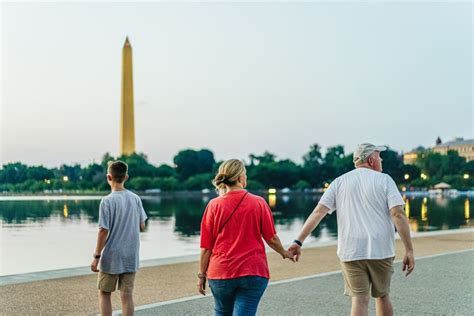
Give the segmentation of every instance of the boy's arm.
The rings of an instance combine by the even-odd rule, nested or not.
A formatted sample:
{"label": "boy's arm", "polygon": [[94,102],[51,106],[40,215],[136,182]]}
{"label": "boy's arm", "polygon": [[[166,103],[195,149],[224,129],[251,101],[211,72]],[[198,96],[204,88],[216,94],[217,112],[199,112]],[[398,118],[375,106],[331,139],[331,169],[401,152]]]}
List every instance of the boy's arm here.
{"label": "boy's arm", "polygon": [[[98,267],[98,265],[100,260],[100,256],[104,247],[107,239],[108,234],[108,230],[103,228],[100,228],[98,233],[97,240],[96,249],[94,253],[94,258],[91,264],[91,270],[94,272],[99,272]],[[96,258],[96,256],[99,256],[99,258]]]}
{"label": "boy's arm", "polygon": [[146,227],[145,222],[147,219],[148,218],[145,211],[143,207],[143,204],[140,198],[138,198],[138,202],[140,217],[140,232],[144,232]]}

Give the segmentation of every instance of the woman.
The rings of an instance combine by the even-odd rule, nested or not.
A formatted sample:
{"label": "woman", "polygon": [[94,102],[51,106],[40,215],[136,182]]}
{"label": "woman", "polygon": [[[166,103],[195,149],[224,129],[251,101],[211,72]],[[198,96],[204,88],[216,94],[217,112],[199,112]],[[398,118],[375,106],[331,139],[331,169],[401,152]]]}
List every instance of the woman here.
{"label": "woman", "polygon": [[208,203],[201,225],[201,246],[200,269],[198,276],[198,291],[205,296],[205,286],[207,278],[215,300],[215,315],[256,315],[258,304],[267,286],[269,278],[269,270],[262,237],[269,246],[285,258],[293,260],[293,255],[284,249],[276,233],[270,208],[263,198],[249,193],[245,190],[247,179],[245,167],[241,161],[234,159],[226,161],[220,165],[218,172],[213,181],[219,196]]}

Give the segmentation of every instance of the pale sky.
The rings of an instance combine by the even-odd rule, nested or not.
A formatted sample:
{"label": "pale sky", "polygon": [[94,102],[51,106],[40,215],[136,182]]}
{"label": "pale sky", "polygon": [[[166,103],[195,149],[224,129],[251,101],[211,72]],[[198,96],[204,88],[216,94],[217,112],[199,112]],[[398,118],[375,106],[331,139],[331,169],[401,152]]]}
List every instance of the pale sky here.
{"label": "pale sky", "polygon": [[18,161],[49,166],[74,163],[86,164],[108,152],[117,156],[119,149],[120,89],[122,45],[127,34],[133,47],[136,139],[137,151],[147,154],[152,164],[170,163],[179,150],[187,148],[210,148],[218,159],[243,158],[268,150],[281,158],[289,158],[299,162],[312,143],[325,147],[341,144],[351,153],[357,143],[368,141],[388,145],[398,151],[407,151],[419,145],[432,146],[439,135],[446,142],[455,137],[473,138],[472,65],[472,20],[473,6],[471,2],[348,2],[279,3],[132,3],[1,3],[1,163]]}

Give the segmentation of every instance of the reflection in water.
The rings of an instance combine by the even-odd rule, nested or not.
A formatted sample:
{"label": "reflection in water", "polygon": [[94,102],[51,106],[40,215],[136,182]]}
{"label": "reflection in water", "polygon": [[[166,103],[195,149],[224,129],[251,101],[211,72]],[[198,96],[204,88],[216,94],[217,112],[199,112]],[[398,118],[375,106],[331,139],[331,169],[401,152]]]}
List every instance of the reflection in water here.
{"label": "reflection in water", "polygon": [[[63,215],[66,219],[69,215],[69,213],[67,204],[64,204],[63,209]],[[77,204],[77,201],[76,202]]]}
{"label": "reflection in water", "polygon": [[[75,220],[83,218],[95,226],[98,220],[99,200],[82,200],[60,201],[51,200],[29,201],[0,201],[0,219],[2,227],[18,226],[18,224],[41,223],[48,225],[55,216],[71,219],[68,223],[74,226]],[[165,225],[180,238],[186,239],[190,237],[199,236],[201,219],[209,199],[214,196],[179,197],[163,195],[159,197],[148,196],[143,199],[143,204],[149,218],[148,223],[155,222]],[[446,229],[452,229],[472,226],[470,215],[470,198],[440,199],[405,197],[405,213],[409,219],[411,231],[424,231]],[[268,194],[268,202],[273,212],[275,224],[279,226],[279,230],[296,233],[302,228],[294,223],[304,222],[318,202],[319,197],[311,195],[284,195]],[[321,233],[321,228],[327,228],[334,238],[337,234],[337,211],[332,215],[326,216],[320,226],[311,235],[317,238]],[[168,238],[176,238],[176,236],[169,236]]]}
{"label": "reflection in water", "polygon": [[427,201],[427,197],[424,197],[423,200],[421,208],[421,217],[422,221],[427,221],[428,219],[428,210]]}
{"label": "reflection in water", "polygon": [[403,198],[405,202],[405,212],[408,219],[410,216],[410,202],[408,198],[407,199],[405,195],[404,194]]}
{"label": "reflection in water", "polygon": [[276,199],[276,194],[269,194],[268,197],[268,203],[271,208],[275,208],[276,207],[276,203],[277,197]]}
{"label": "reflection in water", "polygon": [[442,195],[437,195],[439,196],[436,196],[435,200],[437,205],[438,205],[442,207],[447,207],[448,205],[449,199]]}
{"label": "reflection in water", "polygon": [[464,203],[464,216],[467,221],[469,221],[470,217],[470,202],[468,198],[467,197]]}
{"label": "reflection in water", "polygon": [[418,232],[419,228],[418,225],[418,221],[415,219],[409,219],[410,226],[410,230],[413,232]]}
{"label": "reflection in water", "polygon": [[406,216],[409,220],[410,230],[413,232],[417,232],[418,230],[418,222],[416,218],[410,218],[410,199],[403,195],[403,198],[405,202],[405,212]]}
{"label": "reflection in water", "polygon": [[324,185],[323,192],[326,192],[328,189],[330,185],[329,183],[325,183]]}
{"label": "reflection in water", "polygon": [[[19,273],[37,271],[39,265],[44,269],[57,269],[69,266],[88,264],[88,256],[84,256],[89,246],[84,246],[84,240],[89,240],[90,244],[94,245],[100,200],[76,200],[61,201],[52,199],[31,201],[0,201],[0,222],[2,229],[2,242],[0,246],[4,254],[11,258],[19,257],[26,252],[31,254],[31,258],[25,258],[23,268],[19,265],[17,260],[6,267],[0,267],[0,273]],[[143,198],[143,204],[149,218],[147,222],[147,230],[142,236],[143,255],[146,259],[193,254],[199,251],[200,222],[208,201],[200,195],[192,197],[181,197],[163,194],[159,197],[149,196]],[[439,199],[412,197],[405,197],[405,211],[409,219],[411,231],[426,231],[467,227],[474,227],[470,216],[470,198]],[[268,201],[272,209],[275,225],[282,242],[288,243],[296,236],[305,221],[319,201],[320,195],[281,195],[269,194]],[[335,240],[337,235],[337,210],[332,215],[326,216],[318,227],[311,233],[311,237],[321,241]],[[44,263],[48,259],[44,256],[35,263],[36,254],[56,251],[60,248],[64,253],[63,259],[52,258],[50,263]],[[69,238],[57,238],[66,234]],[[21,249],[16,244],[24,245]],[[262,196],[267,200],[266,194]]]}

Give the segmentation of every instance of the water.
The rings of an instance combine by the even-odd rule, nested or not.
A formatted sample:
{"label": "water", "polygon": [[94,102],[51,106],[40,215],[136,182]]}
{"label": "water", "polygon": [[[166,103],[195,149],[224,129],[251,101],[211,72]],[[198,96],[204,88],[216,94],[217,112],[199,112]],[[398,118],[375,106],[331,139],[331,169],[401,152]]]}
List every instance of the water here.
{"label": "water", "polygon": [[[0,275],[5,275],[74,267],[89,265],[94,251],[97,233],[98,209],[100,197],[38,197],[33,200],[29,198],[0,198],[1,248],[1,258]],[[195,254],[199,253],[199,239],[200,221],[207,202],[212,197],[198,196],[184,198],[171,195],[157,197],[147,196],[143,197],[143,203],[149,217],[146,230],[141,236],[141,260]],[[473,200],[465,197],[450,199],[439,197],[433,198],[409,197],[406,209],[409,216],[411,230],[415,232],[453,229],[473,226],[474,222],[470,218],[470,206]],[[319,196],[307,195],[277,196],[265,196],[272,209],[277,231],[283,243],[288,244],[295,238],[305,220],[319,200]],[[337,235],[336,216],[332,215],[325,218],[321,224],[307,241],[325,242],[335,240]]]}

